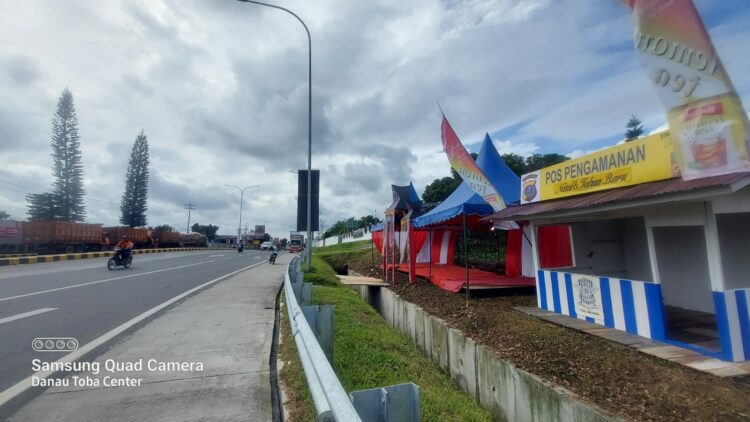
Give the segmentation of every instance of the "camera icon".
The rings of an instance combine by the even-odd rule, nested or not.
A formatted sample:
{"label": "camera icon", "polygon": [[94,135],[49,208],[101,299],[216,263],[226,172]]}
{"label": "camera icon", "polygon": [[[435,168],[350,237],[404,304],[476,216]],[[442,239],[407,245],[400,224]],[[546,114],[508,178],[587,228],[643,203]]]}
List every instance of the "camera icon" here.
{"label": "camera icon", "polygon": [[79,348],[79,342],[74,338],[49,338],[41,337],[39,338],[35,338],[32,342],[32,348],[38,352],[71,352]]}

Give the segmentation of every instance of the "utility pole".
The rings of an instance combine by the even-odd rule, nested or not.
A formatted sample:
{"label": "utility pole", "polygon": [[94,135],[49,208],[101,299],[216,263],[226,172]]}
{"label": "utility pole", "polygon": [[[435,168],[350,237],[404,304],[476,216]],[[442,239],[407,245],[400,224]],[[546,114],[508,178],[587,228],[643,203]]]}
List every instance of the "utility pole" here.
{"label": "utility pole", "polygon": [[224,186],[235,188],[238,189],[241,193],[240,201],[239,218],[238,226],[237,231],[237,239],[238,245],[242,238],[242,213],[244,193],[245,190],[251,188],[256,188],[261,186],[259,185],[247,186],[243,188],[236,186],[228,184]]}
{"label": "utility pole", "polygon": [[186,233],[190,233],[190,223],[191,211],[196,208],[196,205],[192,203],[188,202],[190,203],[185,204],[185,209],[189,210],[188,211],[188,213],[187,228]]}
{"label": "utility pole", "polygon": [[306,271],[310,271],[312,248],[311,212],[312,206],[312,167],[311,163],[312,149],[312,55],[311,38],[309,30],[304,21],[296,14],[290,10],[283,7],[254,0],[239,0],[239,1],[268,7],[283,11],[291,15],[298,20],[305,29],[308,40],[308,134],[307,157],[307,216],[306,220],[307,224],[307,244],[305,249],[306,257]]}

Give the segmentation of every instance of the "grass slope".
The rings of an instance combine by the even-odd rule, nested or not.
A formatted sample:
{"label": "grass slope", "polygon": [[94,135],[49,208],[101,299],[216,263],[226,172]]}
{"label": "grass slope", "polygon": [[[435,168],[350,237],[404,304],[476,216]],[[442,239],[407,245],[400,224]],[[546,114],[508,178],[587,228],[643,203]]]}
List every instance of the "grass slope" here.
{"label": "grass slope", "polygon": [[[347,392],[410,382],[417,384],[420,388],[420,400],[422,421],[490,421],[492,416],[468,395],[464,393],[430,360],[423,355],[403,334],[388,326],[380,315],[349,288],[339,284],[332,266],[326,261],[343,262],[351,257],[351,253],[330,251],[324,254],[314,254],[310,273],[306,273],[306,281],[313,281],[316,285],[313,291],[313,302],[317,304],[334,304],[334,369]],[[294,342],[291,335],[288,321],[284,318],[282,326],[283,341],[280,354],[284,364],[281,374],[288,400],[288,421],[307,421],[313,419],[315,413]]]}

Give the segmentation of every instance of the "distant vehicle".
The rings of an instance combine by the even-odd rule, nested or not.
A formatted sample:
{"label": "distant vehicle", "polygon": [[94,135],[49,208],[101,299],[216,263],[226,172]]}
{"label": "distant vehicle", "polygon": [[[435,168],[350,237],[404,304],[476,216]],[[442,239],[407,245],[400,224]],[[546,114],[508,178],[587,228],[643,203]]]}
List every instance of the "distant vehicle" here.
{"label": "distant vehicle", "polygon": [[277,256],[277,252],[273,249],[272,248],[272,252],[269,256],[268,261],[271,265],[275,264],[275,263]]}
{"label": "distant vehicle", "polygon": [[260,246],[261,251],[272,250],[273,246],[273,243],[269,241],[270,242],[263,242]]}
{"label": "distant vehicle", "polygon": [[288,251],[291,253],[298,253],[303,250],[303,246],[304,236],[301,234],[290,234],[290,238],[288,246]]}

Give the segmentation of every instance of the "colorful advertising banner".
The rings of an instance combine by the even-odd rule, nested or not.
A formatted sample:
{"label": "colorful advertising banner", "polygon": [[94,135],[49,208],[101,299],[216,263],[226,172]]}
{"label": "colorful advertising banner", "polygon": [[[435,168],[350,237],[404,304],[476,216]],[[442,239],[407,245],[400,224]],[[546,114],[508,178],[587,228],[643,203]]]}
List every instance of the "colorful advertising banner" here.
{"label": "colorful advertising banner", "polygon": [[502,198],[462,144],[460,140],[445,117],[444,115],[441,126],[441,135],[443,148],[446,153],[452,167],[473,190],[478,194],[496,211],[504,209],[505,205]]}
{"label": "colorful advertising banner", "polygon": [[686,180],[721,174],[750,170],[750,158],[748,154],[750,139],[750,124],[739,98],[727,73],[722,64],[692,0],[622,0],[630,6],[635,26],[635,48],[649,77],[653,81],[668,112],[668,123],[676,141],[675,154],[682,176]]}
{"label": "colorful advertising banner", "polygon": [[600,151],[554,165],[522,176],[521,181],[521,204],[561,198],[670,178],[677,174],[677,170],[672,161],[673,142],[669,132],[663,132],[604,149]]}

